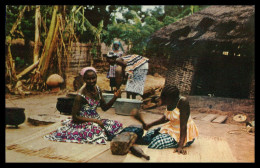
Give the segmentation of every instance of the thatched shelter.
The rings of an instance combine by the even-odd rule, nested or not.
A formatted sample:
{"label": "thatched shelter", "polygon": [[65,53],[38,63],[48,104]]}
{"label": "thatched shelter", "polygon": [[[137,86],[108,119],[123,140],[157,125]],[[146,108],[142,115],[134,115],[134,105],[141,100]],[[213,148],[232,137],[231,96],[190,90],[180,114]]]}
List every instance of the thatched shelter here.
{"label": "thatched shelter", "polygon": [[[184,94],[197,95],[204,95],[213,94],[220,97],[250,98],[254,97],[255,78],[254,75],[254,66],[255,26],[255,6],[241,6],[237,5],[231,6],[226,6],[219,5],[215,6],[210,6],[200,11],[162,28],[152,35],[148,45],[148,53],[155,55],[168,55],[170,59],[169,62],[168,73],[166,79],[166,84],[176,84]],[[157,48],[161,50],[153,50]]]}
{"label": "thatched shelter", "polygon": [[[34,41],[30,41],[26,42],[26,40],[22,38],[18,38],[16,39],[12,39],[11,44],[11,53],[14,60],[18,57],[21,59],[22,59],[29,65],[33,63],[33,57],[34,45]],[[7,45],[5,45],[5,54],[7,54],[8,48],[7,50]],[[42,48],[42,43],[40,42],[39,46]]]}

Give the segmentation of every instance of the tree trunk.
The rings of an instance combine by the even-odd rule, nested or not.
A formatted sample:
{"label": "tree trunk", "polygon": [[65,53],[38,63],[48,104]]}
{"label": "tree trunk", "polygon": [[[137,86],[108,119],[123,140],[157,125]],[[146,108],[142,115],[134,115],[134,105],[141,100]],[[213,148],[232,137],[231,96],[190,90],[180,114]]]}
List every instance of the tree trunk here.
{"label": "tree trunk", "polygon": [[44,75],[46,68],[47,70],[46,64],[49,64],[47,63],[49,62],[46,63],[46,59],[47,61],[50,60],[46,58],[51,54],[49,54],[49,50],[50,50],[53,37],[55,29],[56,23],[57,13],[58,7],[59,6],[55,5],[53,11],[52,18],[48,34],[47,39],[46,37],[44,48],[40,59],[39,66],[40,75],[43,76],[43,73]]}
{"label": "tree trunk", "polygon": [[19,24],[20,23],[24,13],[27,6],[23,6],[25,7],[21,10],[19,15],[15,23],[14,23],[10,32],[10,35],[7,35],[6,40],[8,46],[7,53],[6,64],[7,72],[7,76],[11,77],[10,78],[10,83],[12,83],[12,81],[17,79],[16,76],[15,66],[15,62],[12,57],[11,50],[11,41],[12,41],[11,37]]}
{"label": "tree trunk", "polygon": [[12,36],[17,27],[21,22],[21,20],[25,11],[27,7],[28,6],[23,6],[25,7],[21,10],[19,15],[11,30],[10,33]]}
{"label": "tree trunk", "polygon": [[59,20],[57,15],[57,20],[53,36],[49,50],[46,56],[46,58],[43,66],[42,67],[41,72],[40,70],[42,77],[43,75],[43,79],[47,79],[47,75],[46,73],[49,67],[51,57],[54,50],[57,46],[58,35],[59,33],[58,31],[60,23],[60,18]]}
{"label": "tree trunk", "polygon": [[16,75],[15,66],[15,62],[12,57],[11,50],[11,41],[8,45],[7,57],[6,62],[7,70],[10,72],[8,72],[10,76],[10,82],[12,82],[12,81],[17,79]]}
{"label": "tree trunk", "polygon": [[38,5],[36,6],[35,15],[35,36],[34,51],[33,63],[36,63],[38,61],[39,57],[39,53],[40,45],[39,47],[40,39],[40,33],[41,23],[41,19],[40,6]]}

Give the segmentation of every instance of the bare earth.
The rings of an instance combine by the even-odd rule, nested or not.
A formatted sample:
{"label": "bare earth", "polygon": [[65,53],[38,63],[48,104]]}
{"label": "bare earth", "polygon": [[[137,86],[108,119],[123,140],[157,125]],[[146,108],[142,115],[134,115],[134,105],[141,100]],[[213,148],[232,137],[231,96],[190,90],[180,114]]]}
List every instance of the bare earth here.
{"label": "bare earth", "polygon": [[[253,121],[255,115],[254,106],[254,100],[245,99],[243,100],[236,99],[218,98],[202,96],[190,96],[191,112],[191,116],[198,114],[198,113],[211,114],[227,115],[228,119],[222,124],[209,122],[195,119],[194,120],[197,125],[199,130],[199,134],[212,137],[220,137],[226,140],[237,162],[255,162],[255,133],[249,133],[245,131],[246,125],[245,123],[238,123],[232,119],[235,114],[245,114],[247,117],[247,121]],[[68,118],[68,116],[60,114],[56,109],[57,98],[66,96],[67,92],[72,92],[73,90],[72,86],[73,78],[69,78],[67,85],[68,90],[57,93],[43,93],[35,95],[30,95],[23,98],[11,95],[6,95],[6,107],[21,107],[25,108],[25,114],[27,118],[34,115],[43,114],[49,115],[56,122],[60,122],[60,120]],[[6,147],[11,144],[18,139],[30,136],[31,134],[44,129],[52,124],[35,126],[31,124],[26,120],[23,124],[19,125],[18,129],[7,125],[5,131]],[[7,163],[12,162],[68,162],[62,160],[46,158],[38,156],[28,155],[13,150],[9,150],[6,148],[6,154],[5,158]],[[148,75],[145,88],[163,86],[165,78],[159,76],[154,76]],[[98,85],[104,90],[109,90],[109,82],[104,73],[98,75]],[[165,107],[162,106],[155,109],[145,110],[141,110],[148,116],[163,114]],[[109,113],[114,110],[109,108],[108,113]],[[153,120],[149,116],[146,120]],[[103,114],[99,108],[99,113]],[[70,152],[69,150],[63,152]]]}

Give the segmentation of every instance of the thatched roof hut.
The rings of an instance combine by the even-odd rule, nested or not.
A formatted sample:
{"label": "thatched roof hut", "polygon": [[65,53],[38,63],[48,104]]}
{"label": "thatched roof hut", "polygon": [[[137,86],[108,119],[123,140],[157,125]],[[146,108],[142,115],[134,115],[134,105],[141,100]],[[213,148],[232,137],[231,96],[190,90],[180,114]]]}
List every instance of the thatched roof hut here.
{"label": "thatched roof hut", "polygon": [[218,5],[208,7],[203,10],[186,17],[180,20],[169,25],[164,27],[153,34],[151,38],[154,43],[174,46],[178,43],[185,42],[192,42],[190,43],[203,42],[227,43],[238,44],[243,44],[247,43],[253,44],[255,40],[254,39],[254,35],[255,6],[222,6]]}
{"label": "thatched roof hut", "polygon": [[166,78],[166,84],[174,84],[178,86],[182,93],[194,95],[203,95],[214,94],[221,97],[236,97],[243,98],[254,97],[254,59],[255,27],[255,6],[245,6],[235,5],[231,6],[215,5],[206,8],[200,11],[162,28],[154,33],[151,37],[147,47],[148,51],[148,55],[168,55],[170,57],[167,77]]}

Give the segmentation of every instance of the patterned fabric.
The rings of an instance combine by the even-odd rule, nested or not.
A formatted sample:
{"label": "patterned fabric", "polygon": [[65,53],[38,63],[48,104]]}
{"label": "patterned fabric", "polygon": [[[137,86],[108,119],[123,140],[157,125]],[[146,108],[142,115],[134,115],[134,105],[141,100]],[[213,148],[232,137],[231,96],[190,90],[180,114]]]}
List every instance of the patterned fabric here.
{"label": "patterned fabric", "polygon": [[127,66],[126,67],[125,72],[129,74],[128,76],[130,80],[133,76],[134,70],[135,70],[142,65],[148,62],[149,60],[148,58],[137,55],[133,54],[135,55],[129,55],[121,57],[123,60],[127,62]]}
{"label": "patterned fabric", "polygon": [[[150,148],[158,149],[169,148],[174,148],[178,147],[178,143],[180,139],[180,113],[178,108],[177,107],[179,102],[178,102],[175,109],[171,111],[166,110],[164,114],[169,121],[157,129],[149,130],[146,135],[142,138],[143,144],[147,144],[149,149]],[[187,147],[191,145],[194,141],[197,136],[198,138],[198,130],[195,124],[191,118],[191,116],[190,115],[187,124],[187,135],[184,142],[184,146]]]}
{"label": "patterned fabric", "polygon": [[140,138],[141,140],[144,132],[145,131],[141,128],[128,126],[128,127],[125,128],[121,131],[124,132],[131,132],[136,133],[138,137],[137,136],[136,144],[138,140],[139,142]]}
{"label": "patterned fabric", "polygon": [[[101,119],[99,115],[96,111],[96,109],[99,103],[99,100],[94,100],[88,97],[81,95],[82,96],[86,99],[88,103],[86,104],[81,108],[79,116],[89,118],[93,118],[101,120],[104,124],[105,130],[101,128],[97,123],[92,122],[88,122],[80,123],[81,124],[74,123],[72,119],[68,119],[61,124],[64,125],[60,127],[56,130],[50,133],[43,138],[45,138],[53,141],[66,142],[83,143],[87,143],[106,144],[107,140],[111,140],[114,136],[118,134],[122,131],[123,127],[122,123],[115,121],[107,119]],[[105,131],[106,131],[108,135],[105,134]]]}
{"label": "patterned fabric", "polygon": [[128,92],[133,92],[138,94],[143,95],[144,87],[145,82],[147,73],[149,71],[146,69],[136,69],[134,72],[133,78],[132,79],[128,79],[127,81],[125,90]]}
{"label": "patterned fabric", "polygon": [[118,59],[119,58],[123,56],[123,52],[121,51],[114,51],[116,50],[113,51],[116,56],[117,54]]}
{"label": "patterned fabric", "polygon": [[112,48],[114,52],[115,50],[114,44],[115,45],[116,44],[118,44],[122,51],[120,52],[124,52],[124,49],[120,41],[114,41],[113,43],[113,47]]}
{"label": "patterned fabric", "polygon": [[[158,149],[173,148],[177,148],[178,146],[178,142],[168,134],[162,134],[159,132],[161,128],[160,127],[152,130],[149,130],[145,136],[143,138],[143,144],[147,144],[148,146],[148,148]],[[191,145],[194,141],[195,139],[192,140],[187,143],[186,143],[185,147],[187,147]]]}
{"label": "patterned fabric", "polygon": [[[170,135],[178,142],[179,142],[180,136],[180,113],[178,108],[176,107],[174,110],[170,111],[166,110],[164,113],[165,117],[170,121],[166,123],[162,126],[160,133],[165,133]],[[184,144],[185,144],[188,142],[193,140],[194,138],[198,137],[198,131],[197,127],[191,117],[190,115],[187,122],[187,133]],[[177,105],[178,107],[178,104]]]}
{"label": "patterned fabric", "polygon": [[108,78],[115,77],[115,72],[117,65],[116,64],[114,65],[110,65],[110,68],[108,74]]}
{"label": "patterned fabric", "polygon": [[169,148],[177,148],[178,144],[169,134],[160,134],[158,135],[152,139],[151,143],[148,146],[148,148],[160,149]]}

